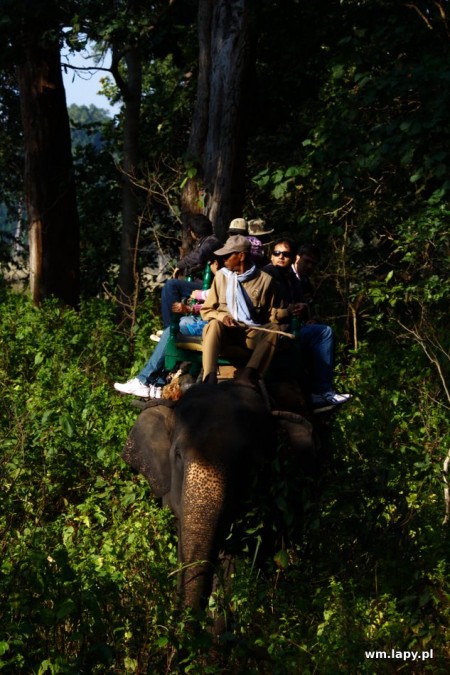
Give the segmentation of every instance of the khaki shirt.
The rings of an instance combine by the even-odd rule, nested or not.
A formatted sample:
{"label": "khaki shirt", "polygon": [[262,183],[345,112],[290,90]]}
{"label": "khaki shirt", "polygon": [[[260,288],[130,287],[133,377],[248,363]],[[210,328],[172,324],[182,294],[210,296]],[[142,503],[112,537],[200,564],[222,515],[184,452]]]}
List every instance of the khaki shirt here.
{"label": "khaki shirt", "polygon": [[[277,323],[276,312],[276,301],[277,291],[275,282],[270,276],[261,270],[257,270],[255,276],[249,280],[242,282],[242,286],[250,300],[254,308],[251,313],[254,322],[262,325],[270,323]],[[226,299],[227,277],[219,272],[215,276],[210,290],[201,310],[201,315],[203,320],[217,319],[223,322],[224,316],[231,316]]]}

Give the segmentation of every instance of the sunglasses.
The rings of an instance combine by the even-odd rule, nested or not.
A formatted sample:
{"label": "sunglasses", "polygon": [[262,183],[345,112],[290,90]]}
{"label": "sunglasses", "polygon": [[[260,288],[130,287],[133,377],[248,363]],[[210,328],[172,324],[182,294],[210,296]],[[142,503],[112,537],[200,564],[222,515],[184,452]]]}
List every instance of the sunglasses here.
{"label": "sunglasses", "polygon": [[292,253],[287,251],[279,251],[276,250],[271,254],[275,257],[288,257],[288,258],[292,257]]}

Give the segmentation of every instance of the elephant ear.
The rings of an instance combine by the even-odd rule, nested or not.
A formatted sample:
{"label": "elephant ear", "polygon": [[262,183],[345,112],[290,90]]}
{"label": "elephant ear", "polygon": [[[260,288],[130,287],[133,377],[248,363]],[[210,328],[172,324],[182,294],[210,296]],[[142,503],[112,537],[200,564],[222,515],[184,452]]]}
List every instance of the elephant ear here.
{"label": "elephant ear", "polygon": [[156,496],[161,497],[169,492],[171,484],[171,474],[169,453],[170,449],[173,424],[173,412],[171,408],[160,406],[145,409],[139,416],[128,437],[122,453],[122,459],[146,478],[150,484]]}

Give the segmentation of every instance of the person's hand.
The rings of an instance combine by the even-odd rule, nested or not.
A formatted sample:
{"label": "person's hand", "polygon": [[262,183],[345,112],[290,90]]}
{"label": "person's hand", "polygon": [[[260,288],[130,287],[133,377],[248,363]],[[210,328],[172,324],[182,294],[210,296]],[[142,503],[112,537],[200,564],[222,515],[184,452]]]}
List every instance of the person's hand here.
{"label": "person's hand", "polygon": [[232,316],[228,315],[225,315],[223,319],[223,324],[227,327],[237,327],[238,325],[238,323],[234,320]]}
{"label": "person's hand", "polygon": [[292,315],[295,316],[301,316],[307,309],[308,305],[305,303],[295,303],[292,307]]}
{"label": "person's hand", "polygon": [[180,273],[180,269],[179,268],[175,268],[172,274],[172,278],[177,279]]}
{"label": "person's hand", "polygon": [[183,303],[179,302],[174,302],[171,308],[172,312],[177,313],[189,313],[191,308],[187,305]]}
{"label": "person's hand", "polygon": [[201,290],[196,289],[191,292],[191,298],[197,301],[199,301],[203,300],[203,291]]}

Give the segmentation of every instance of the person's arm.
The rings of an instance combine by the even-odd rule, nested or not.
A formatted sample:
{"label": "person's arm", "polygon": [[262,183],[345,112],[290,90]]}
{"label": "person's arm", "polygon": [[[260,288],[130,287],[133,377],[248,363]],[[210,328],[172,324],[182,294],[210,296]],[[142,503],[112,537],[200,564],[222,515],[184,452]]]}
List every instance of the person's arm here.
{"label": "person's arm", "polygon": [[219,248],[220,248],[221,244],[217,238],[211,235],[200,241],[197,247],[195,248],[177,263],[177,268],[181,273],[185,274],[192,270],[200,272],[208,260],[210,260],[213,256],[213,252]]}
{"label": "person's arm", "polygon": [[177,268],[176,266],[177,273],[185,275],[191,270],[195,268],[200,267],[203,261],[201,250],[201,245],[199,245],[196,247],[185,256],[177,262]]}
{"label": "person's arm", "polygon": [[293,305],[285,296],[283,283],[278,270],[274,265],[270,264],[264,267],[262,271],[267,273],[271,277],[274,284],[274,291],[275,299],[271,301],[271,308],[268,315],[268,321],[280,324],[289,324],[291,316],[293,312]]}
{"label": "person's arm", "polygon": [[222,274],[218,273],[215,277],[206,299],[202,307],[200,312],[202,319],[208,321],[212,319],[216,319],[223,322],[225,317],[229,317],[229,319],[233,320],[227,306],[220,302],[221,288],[224,293],[223,284],[227,284]]}
{"label": "person's arm", "polygon": [[203,306],[203,304],[208,294],[210,289],[201,290],[197,289],[192,291],[190,297],[192,301],[190,308],[192,314],[196,315],[200,315],[200,312]]}
{"label": "person's arm", "polygon": [[315,290],[308,276],[299,276],[299,282],[301,289],[302,295],[302,299],[307,305],[307,309],[305,312],[304,316],[306,323],[322,323],[322,321],[316,310],[314,299],[315,295]]}
{"label": "person's arm", "polygon": [[286,314],[283,313],[287,311],[285,308],[284,310],[279,307],[279,295],[277,285],[274,279],[272,277],[267,290],[267,300],[266,300],[268,308],[268,322],[273,323],[279,324],[283,322],[283,318],[285,319]]}
{"label": "person's arm", "polygon": [[198,302],[203,302],[205,301],[210,289],[201,290],[203,289],[196,289],[191,292],[191,298]]}
{"label": "person's arm", "polygon": [[191,306],[181,302],[174,302],[171,308],[171,311],[175,313],[186,314],[191,314],[192,312],[192,308]]}
{"label": "person's arm", "polygon": [[248,288],[248,295],[259,298],[257,303],[254,307],[253,317],[256,322],[262,325],[269,323],[279,323],[282,318],[279,314],[280,310],[279,303],[278,285],[274,278],[262,271],[259,278],[255,279],[255,286]]}

